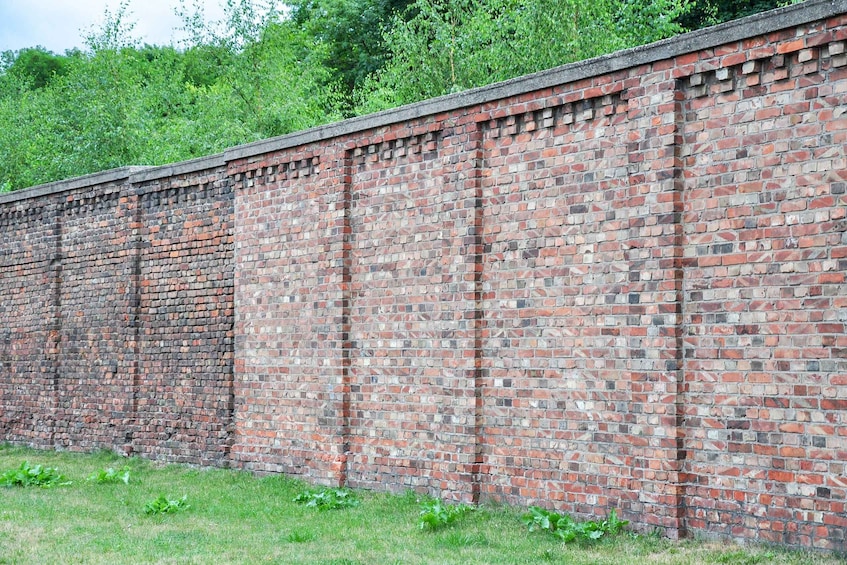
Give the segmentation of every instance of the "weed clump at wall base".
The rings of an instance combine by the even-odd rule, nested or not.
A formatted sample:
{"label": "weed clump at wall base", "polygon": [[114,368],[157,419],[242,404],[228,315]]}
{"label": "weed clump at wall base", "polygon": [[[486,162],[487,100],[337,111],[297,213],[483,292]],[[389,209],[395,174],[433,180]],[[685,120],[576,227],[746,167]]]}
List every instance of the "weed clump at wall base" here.
{"label": "weed clump at wall base", "polygon": [[530,532],[546,530],[566,543],[578,541],[595,541],[605,536],[615,535],[624,529],[629,522],[625,520],[619,520],[614,509],[610,512],[608,519],[601,521],[585,521],[579,522],[567,515],[562,515],[533,505],[523,517],[523,521],[528,527]]}
{"label": "weed clump at wall base", "polygon": [[446,504],[438,499],[429,499],[421,502],[420,517],[419,516],[418,527],[422,530],[436,530],[454,523],[474,509],[473,507],[465,505],[454,505]]}
{"label": "weed clump at wall base", "polygon": [[187,495],[179,499],[170,499],[161,494],[157,499],[147,503],[144,508],[145,514],[151,515],[170,514],[188,508],[187,499]]}
{"label": "weed clump at wall base", "polygon": [[355,507],[359,505],[359,501],[353,492],[347,489],[328,488],[316,491],[308,490],[300,494],[293,499],[293,502],[301,504],[321,510],[331,510]]}
{"label": "weed clump at wall base", "polygon": [[37,486],[43,488],[51,488],[55,486],[66,485],[71,484],[64,475],[60,474],[56,468],[46,467],[38,464],[34,466],[29,466],[31,465],[25,460],[18,468],[9,470],[0,475],[0,486],[10,487],[15,486],[27,487],[30,486]]}
{"label": "weed clump at wall base", "polygon": [[130,471],[128,467],[125,467],[119,471],[110,467],[108,468],[99,470],[99,471],[91,475],[86,479],[90,482],[94,482],[98,484],[109,484],[122,483],[128,486],[130,479]]}

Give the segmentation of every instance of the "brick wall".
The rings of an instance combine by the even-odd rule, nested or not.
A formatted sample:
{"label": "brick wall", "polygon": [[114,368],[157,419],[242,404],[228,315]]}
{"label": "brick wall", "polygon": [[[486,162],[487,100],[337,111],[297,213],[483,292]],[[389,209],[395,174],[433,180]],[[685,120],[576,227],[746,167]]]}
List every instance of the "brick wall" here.
{"label": "brick wall", "polygon": [[57,302],[59,289],[57,285],[58,265],[55,259],[58,252],[58,211],[56,203],[41,201],[36,204],[16,202],[4,205],[0,211],[0,228],[4,232],[0,242],[0,283],[2,290],[0,336],[0,403],[0,429],[3,439],[30,442],[41,445],[50,440],[50,431],[55,410],[55,384],[58,338]]}
{"label": "brick wall", "polygon": [[329,165],[333,158],[314,153],[311,146],[267,157],[259,163],[233,162],[229,165],[236,185],[236,295],[250,298],[236,301],[236,350],[243,353],[236,357],[235,408],[236,438],[231,458],[240,466],[259,471],[304,475],[323,482],[340,483],[344,465],[342,379],[343,309],[341,295],[343,276],[340,239],[343,233],[343,200],[325,178],[341,179],[342,173]]}
{"label": "brick wall", "polygon": [[744,40],[701,55],[681,80],[680,115],[681,153],[685,174],[684,230],[685,424],[688,474],[687,520],[690,528],[797,545],[844,548],[845,469],[843,427],[847,420],[847,358],[845,326],[847,319],[847,256],[846,139],[847,65],[844,28],[833,28],[833,21],[808,25],[803,36],[793,29]]}
{"label": "brick wall", "polygon": [[55,280],[53,323],[57,333],[55,372],[53,376],[55,410],[53,414],[52,442],[55,447],[89,449],[112,445],[119,430],[120,415],[125,412],[126,386],[121,364],[127,323],[125,316],[130,289],[127,285],[126,254],[125,250],[130,228],[127,200],[121,197],[121,186],[117,183],[105,183],[95,187],[84,187],[69,191],[58,198],[56,223],[58,235],[57,253],[53,257]]}
{"label": "brick wall", "polygon": [[221,164],[210,170],[173,175],[139,182],[136,201],[138,234],[133,276],[137,279],[135,345],[135,368],[132,401],[136,415],[132,438],[132,447],[144,455],[180,462],[197,462],[208,465],[226,465],[232,431],[233,397],[233,192]]}
{"label": "brick wall", "polygon": [[7,441],[72,450],[112,449],[175,461],[206,464],[226,464],[232,430],[233,296],[233,194],[222,164],[206,169],[221,159],[212,158],[166,170],[119,170],[11,194],[0,203],[0,225],[4,231],[0,285],[3,294],[0,363],[5,378],[0,381],[0,437]]}
{"label": "brick wall", "polygon": [[436,100],[228,150],[224,155],[168,167],[107,174],[0,198],[0,291],[0,365],[8,377],[0,382],[0,434],[9,441],[75,449],[116,447],[163,459],[300,475],[314,482],[391,490],[411,489],[456,500],[540,504],[582,516],[602,516],[615,507],[639,529],[659,528],[672,538],[692,533],[845,550],[847,367],[847,112],[847,1],[810,0],[799,5],[641,48]]}
{"label": "brick wall", "polygon": [[504,104],[484,114],[483,131],[483,289],[484,443],[488,475],[484,491],[507,500],[552,501],[571,512],[590,515],[596,507],[616,508],[673,530],[680,526],[678,419],[680,384],[679,358],[680,204],[673,131],[674,87],[671,72],[637,67],[614,74],[582,80],[563,89],[553,88],[527,105]]}

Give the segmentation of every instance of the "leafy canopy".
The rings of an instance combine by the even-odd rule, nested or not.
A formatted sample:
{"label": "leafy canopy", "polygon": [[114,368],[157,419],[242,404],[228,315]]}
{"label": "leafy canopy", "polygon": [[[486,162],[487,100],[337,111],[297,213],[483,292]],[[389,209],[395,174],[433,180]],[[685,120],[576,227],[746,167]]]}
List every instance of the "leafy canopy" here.
{"label": "leafy canopy", "polygon": [[373,111],[475,87],[664,38],[683,31],[676,19],[691,7],[686,0],[655,0],[651,2],[636,0],[416,0],[409,10],[415,15],[406,21],[398,17],[384,39],[389,53],[385,66],[372,76],[359,98],[359,112]]}

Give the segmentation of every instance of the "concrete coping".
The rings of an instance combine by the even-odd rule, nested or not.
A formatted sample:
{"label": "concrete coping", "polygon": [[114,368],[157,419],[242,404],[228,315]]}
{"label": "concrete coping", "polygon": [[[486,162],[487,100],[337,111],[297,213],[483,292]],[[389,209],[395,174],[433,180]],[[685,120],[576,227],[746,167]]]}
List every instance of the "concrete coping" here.
{"label": "concrete coping", "polygon": [[127,166],[64,180],[53,182],[0,195],[0,204],[41,197],[71,190],[126,180],[133,174],[146,169],[148,167]]}
{"label": "concrete coping", "polygon": [[148,167],[142,166],[131,166],[118,168],[65,180],[53,182],[0,195],[0,204],[35,198],[87,187],[125,180],[132,184],[138,184],[155,180],[217,168],[227,165],[222,153],[172,164]]}
{"label": "concrete coping", "polygon": [[195,173],[201,171],[214,169],[219,167],[226,166],[226,161],[223,153],[207,156],[186,161],[157,167],[147,168],[134,172],[130,178],[130,183],[141,183],[179,175]]}
{"label": "concrete coping", "polygon": [[847,12],[847,0],[807,0],[801,3],[769,11],[644,45],[542,71],[501,82],[404,106],[230,148],[223,153],[159,167],[125,167],[38,186],[0,195],[0,204],[22,200],[123,179],[137,183],[214,168],[234,160],[247,158],[387,126],[398,123],[494,101],[662,60],[821,20]]}

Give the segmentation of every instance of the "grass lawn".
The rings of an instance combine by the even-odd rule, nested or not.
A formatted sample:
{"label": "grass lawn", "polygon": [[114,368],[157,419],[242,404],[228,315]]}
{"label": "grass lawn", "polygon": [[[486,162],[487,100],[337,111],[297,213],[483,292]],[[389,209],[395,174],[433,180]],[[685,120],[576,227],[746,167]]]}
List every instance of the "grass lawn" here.
{"label": "grass lawn", "polygon": [[[438,531],[420,531],[417,525],[420,509],[416,496],[358,492],[358,507],[322,511],[292,501],[308,487],[305,483],[279,476],[257,478],[246,472],[158,465],[139,459],[123,459],[110,453],[87,455],[33,450],[0,444],[0,474],[27,462],[56,468],[72,483],[47,489],[36,487],[0,487],[0,564],[54,564],[77,563],[129,564],[144,563],[209,563],[410,564],[659,564],[833,564],[845,562],[833,556],[693,540],[676,543],[654,537],[626,533],[591,544],[563,544],[547,532],[529,533],[521,521],[521,509],[487,506]],[[146,515],[144,506],[162,495],[175,501],[185,496],[188,507],[171,514]],[[85,479],[107,468],[120,469],[129,467],[130,481],[102,484]]]}

